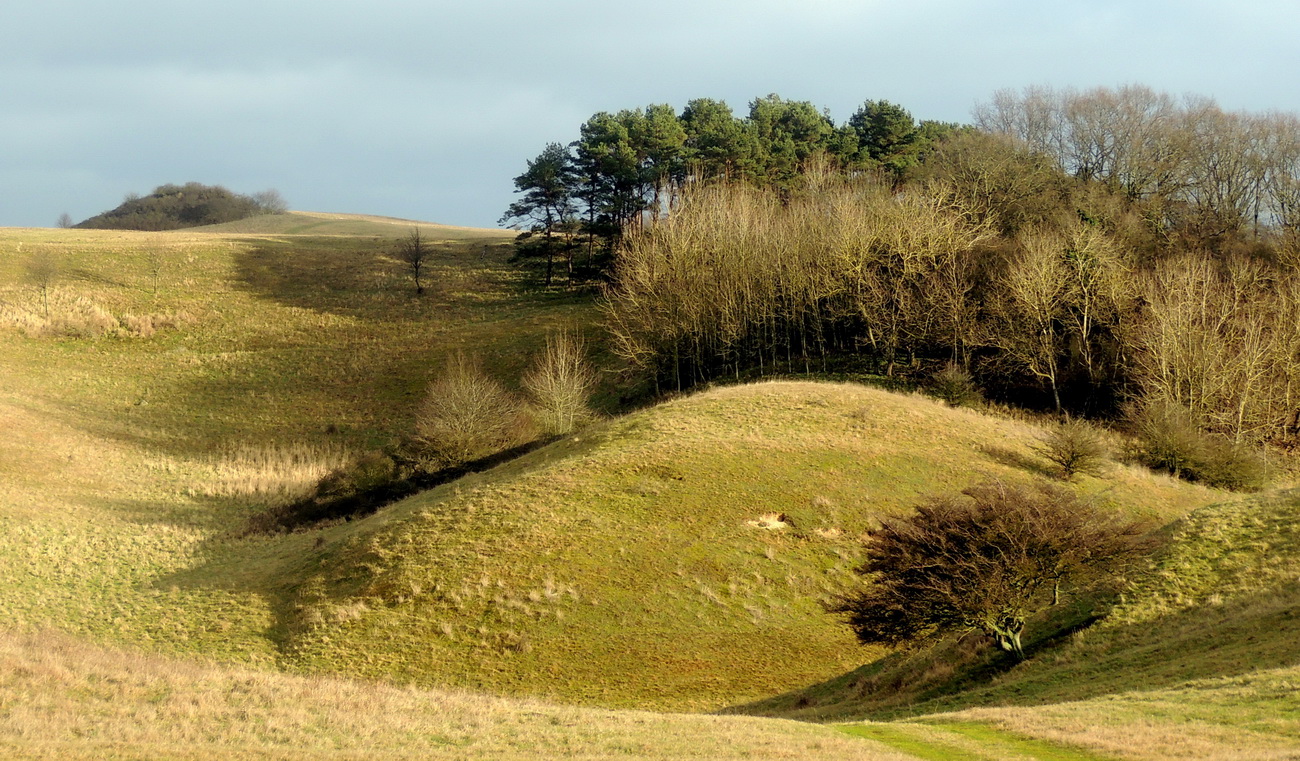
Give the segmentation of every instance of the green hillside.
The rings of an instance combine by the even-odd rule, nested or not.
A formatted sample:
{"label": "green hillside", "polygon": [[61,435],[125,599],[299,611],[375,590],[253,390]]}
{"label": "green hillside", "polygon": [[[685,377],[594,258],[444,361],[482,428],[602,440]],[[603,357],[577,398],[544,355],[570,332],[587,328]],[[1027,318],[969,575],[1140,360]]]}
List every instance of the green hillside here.
{"label": "green hillside", "polygon": [[[1027,662],[1013,667],[973,641],[950,641],[884,659],[817,686],[745,707],[744,712],[819,720],[878,719],[944,713],[921,720],[921,725],[943,727],[948,722],[974,721],[1134,758],[1275,758],[1280,749],[1300,747],[1300,711],[1294,698],[1298,673],[1296,643],[1300,641],[1300,491],[1287,491],[1199,509],[1171,527],[1171,541],[1106,619],[1064,640],[1048,644]],[[1219,755],[1229,746],[1239,747],[1239,755]]]}
{"label": "green hillside", "polygon": [[[1012,669],[974,637],[895,654],[862,647],[819,603],[854,580],[862,532],[881,516],[901,514],[927,496],[986,481],[1048,478],[1036,423],[849,383],[777,382],[709,389],[604,421],[495,469],[429,490],[365,518],[277,536],[249,533],[250,520],[304,491],[331,469],[406,432],[428,380],[454,350],[479,350],[492,374],[513,385],[552,329],[568,325],[598,338],[590,295],[538,286],[509,265],[510,247],[500,232],[420,227],[436,243],[428,293],[418,298],[391,247],[409,223],[348,217],[294,229],[139,233],[81,230],[0,230],[0,563],[0,755],[23,758],[359,757],[767,757],[960,758],[1109,758],[1274,757],[1298,734],[1288,695],[1296,685],[1299,496],[1285,491],[1245,499],[1116,463],[1070,487],[1134,516],[1170,523],[1173,542],[1108,619],[1069,635],[1090,614],[1086,605],[1064,606],[1030,627],[1031,660]],[[844,732],[769,719],[661,716],[613,709],[724,710],[819,721],[890,720]],[[598,351],[603,411],[616,412],[621,381],[610,356]],[[33,256],[53,256],[57,274],[43,295],[27,269]],[[438,691],[450,687],[529,699],[519,703]],[[1124,747],[1123,734],[1147,730],[1150,746]],[[431,723],[432,706],[473,705]]]}
{"label": "green hillside", "polygon": [[[717,389],[628,416],[520,459],[506,467],[428,492],[364,520],[320,532],[320,546],[289,573],[298,573],[285,630],[288,663],[311,670],[337,670],[425,684],[450,684],[606,705],[706,709],[770,694],[842,672],[878,654],[857,646],[845,627],[821,609],[820,602],[852,581],[860,533],[877,517],[902,513],[924,496],[988,479],[1034,479],[1036,428],[917,398],[849,384],[770,383]],[[1115,464],[1105,478],[1085,480],[1077,487],[1133,514],[1168,518],[1220,496]]]}
{"label": "green hillside", "polygon": [[380,238],[402,237],[415,227],[436,240],[453,240],[494,238],[507,239],[516,236],[516,232],[508,230],[461,227],[381,216],[326,213],[318,212],[290,211],[282,214],[262,215],[226,223],[205,226],[194,230],[211,233],[276,235],[355,236],[370,236]]}

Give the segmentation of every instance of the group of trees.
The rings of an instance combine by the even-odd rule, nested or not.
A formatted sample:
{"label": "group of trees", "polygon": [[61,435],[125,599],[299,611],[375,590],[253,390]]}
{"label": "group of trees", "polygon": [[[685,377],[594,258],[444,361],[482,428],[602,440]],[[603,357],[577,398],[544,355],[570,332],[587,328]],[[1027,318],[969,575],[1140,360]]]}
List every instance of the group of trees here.
{"label": "group of trees", "polygon": [[1047,157],[1069,175],[1096,183],[1138,202],[1153,226],[1185,246],[1207,247],[1221,251],[1274,234],[1285,238],[1274,242],[1294,258],[1300,221],[1300,117],[1287,113],[1254,114],[1225,112],[1209,98],[1190,97],[1180,100],[1140,85],[1113,89],[1100,88],[1082,92],[1031,86],[1021,92],[1001,91],[976,109],[976,124],[984,131],[1014,138],[1036,154]]}
{"label": "group of trees", "polygon": [[867,101],[842,126],[807,101],[790,101],[773,94],[750,102],[748,116],[738,117],[725,102],[709,99],[691,100],[679,114],[670,105],[651,105],[644,109],[597,113],[580,127],[580,137],[571,144],[550,143],[514,181],[521,198],[513,202],[501,219],[541,238],[533,247],[547,260],[546,281],[550,284],[557,256],[563,256],[568,275],[573,276],[576,257],[584,254],[587,265],[609,261],[604,255],[626,230],[640,227],[646,220],[659,219],[677,206],[686,188],[718,180],[790,192],[805,186],[809,167],[844,175],[883,174],[893,183],[901,182],[942,137],[959,129],[956,125],[933,122],[916,123],[906,109],[886,101]]}
{"label": "group of trees", "polygon": [[[1063,163],[1023,137],[983,131],[956,131],[935,144],[902,185],[876,174],[848,175],[807,166],[797,191],[740,183],[707,183],[681,190],[672,214],[626,229],[604,304],[616,351],[670,388],[753,371],[806,372],[847,355],[870,360],[886,375],[952,362],[1004,397],[1057,409],[1103,415],[1118,412],[1125,402],[1169,400],[1188,409],[1201,427],[1244,442],[1300,435],[1300,274],[1296,272],[1299,220],[1290,217],[1285,189],[1300,184],[1300,165],[1287,160],[1289,148],[1259,153],[1260,174],[1249,206],[1210,203],[1190,178],[1140,185],[1136,177],[1152,174],[1130,158],[1121,172],[1111,159]],[[1089,98],[1123,102],[1148,92],[1138,89],[1093,92]],[[1171,163],[1170,152],[1149,146],[1148,153]],[[1247,115],[1224,115],[1226,121],[1252,122]],[[1282,117],[1261,118],[1274,126],[1290,122]]]}
{"label": "group of trees", "polygon": [[284,213],[289,207],[277,191],[269,190],[250,195],[236,194],[221,186],[210,186],[191,182],[181,186],[170,184],[160,186],[147,196],[130,195],[117,208],[101,213],[74,226],[80,228],[160,231],[224,223],[259,215]]}

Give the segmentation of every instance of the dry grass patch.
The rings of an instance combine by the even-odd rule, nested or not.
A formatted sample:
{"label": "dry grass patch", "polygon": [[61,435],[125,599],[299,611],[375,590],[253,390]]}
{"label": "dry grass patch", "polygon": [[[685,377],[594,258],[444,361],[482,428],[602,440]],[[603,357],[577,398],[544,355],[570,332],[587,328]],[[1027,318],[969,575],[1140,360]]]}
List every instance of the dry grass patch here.
{"label": "dry grass patch", "polygon": [[215,478],[202,488],[203,493],[213,496],[288,502],[308,496],[323,478],[353,461],[356,455],[346,447],[334,442],[299,442],[287,444],[256,445],[240,444],[229,453],[214,460],[211,466]]}
{"label": "dry grass patch", "polygon": [[530,701],[513,701],[451,691],[427,691],[336,679],[309,678],[151,658],[87,646],[58,635],[9,635],[0,635],[0,750],[8,757],[77,759],[118,757],[140,759],[267,758],[300,759],[508,759],[632,757],[650,759],[783,759],[825,757],[887,761],[906,759],[876,743],[839,736],[831,728],[781,721],[583,709]]}

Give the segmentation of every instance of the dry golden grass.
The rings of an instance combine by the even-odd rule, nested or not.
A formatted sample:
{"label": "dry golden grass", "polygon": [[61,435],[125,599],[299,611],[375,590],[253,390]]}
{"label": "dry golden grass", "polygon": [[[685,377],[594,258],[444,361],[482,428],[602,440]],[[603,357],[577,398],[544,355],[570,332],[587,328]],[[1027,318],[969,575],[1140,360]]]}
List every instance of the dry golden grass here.
{"label": "dry golden grass", "polygon": [[266,502],[287,502],[309,495],[322,478],[352,461],[356,454],[340,444],[326,441],[262,445],[241,444],[212,462],[215,479],[204,486],[204,494],[217,497],[249,498]]}
{"label": "dry golden grass", "polygon": [[267,672],[146,657],[84,645],[66,637],[50,634],[0,636],[0,754],[7,758],[91,759],[340,759],[478,759],[493,760],[554,758],[735,759],[788,759],[827,758],[889,761],[909,758],[870,741],[846,737],[829,728],[786,721],[608,711],[486,697],[462,692],[427,691],[336,679],[296,677]]}
{"label": "dry golden grass", "polygon": [[1300,692],[1300,667],[1259,671],[1240,677],[1196,681],[1174,689],[1123,693],[1092,700],[1033,707],[980,708],[930,718],[988,723],[1016,733],[1089,748],[1119,758],[1152,761],[1195,759],[1219,761],[1271,761],[1300,758],[1300,713],[1295,696]]}

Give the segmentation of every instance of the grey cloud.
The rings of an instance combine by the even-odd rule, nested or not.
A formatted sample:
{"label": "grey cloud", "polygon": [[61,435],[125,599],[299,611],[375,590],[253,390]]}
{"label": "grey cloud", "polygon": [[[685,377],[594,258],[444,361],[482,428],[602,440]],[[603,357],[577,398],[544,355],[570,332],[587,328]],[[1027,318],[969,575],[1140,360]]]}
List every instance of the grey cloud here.
{"label": "grey cloud", "polygon": [[511,179],[547,142],[571,140],[590,113],[667,102],[679,107],[692,97],[721,97],[742,113],[750,99],[770,92],[813,101],[844,121],[864,99],[886,98],[903,104],[919,117],[959,121],[996,89],[1039,83],[1081,87],[1141,82],[1167,91],[1208,93],[1233,108],[1298,110],[1300,91],[1280,85],[1300,61],[1292,40],[1300,29],[1300,13],[1287,2],[1059,2],[923,0],[909,3],[843,0],[667,0],[650,4],[583,1],[441,3],[248,0],[195,4],[141,0],[116,5],[87,0],[12,3],[0,12],[0,27],[15,31],[0,50],[0,224],[50,224],[62,210],[81,218],[117,204],[124,192],[167,182],[220,182],[242,192],[277,186],[296,208],[392,214],[466,224],[492,224],[511,199]]}

